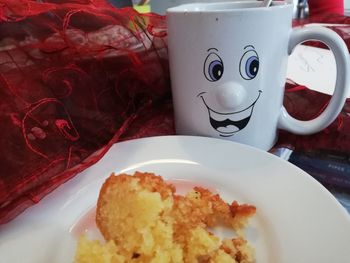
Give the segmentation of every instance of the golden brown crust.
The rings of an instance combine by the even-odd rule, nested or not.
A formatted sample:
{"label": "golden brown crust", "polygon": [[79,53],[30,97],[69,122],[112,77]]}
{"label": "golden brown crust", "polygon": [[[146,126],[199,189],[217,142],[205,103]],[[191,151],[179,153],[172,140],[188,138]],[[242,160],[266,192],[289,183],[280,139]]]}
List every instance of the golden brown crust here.
{"label": "golden brown crust", "polygon": [[166,184],[166,183],[161,176],[158,176],[153,173],[147,173],[135,172],[134,177],[135,177],[140,179],[140,183],[143,187],[152,192],[159,192],[161,195],[163,199],[167,198],[171,195],[172,196],[175,192],[176,190],[174,186],[170,184]]}
{"label": "golden brown crust", "polygon": [[173,258],[168,262],[219,262],[227,257],[235,262],[249,263],[254,262],[251,249],[243,237],[222,241],[206,228],[222,224],[235,230],[239,230],[245,227],[248,219],[255,214],[256,210],[254,206],[245,204],[241,205],[235,201],[231,204],[226,203],[218,194],[214,194],[206,188],[196,187],[185,196],[176,195],[174,186],[165,182],[163,178],[152,173],[145,173],[137,172],[132,176],[125,174],[116,175],[112,174],[105,182],[101,188],[97,204],[96,223],[102,234],[107,241],[113,241],[118,249],[116,253],[123,257],[135,260],[137,254],[137,262],[148,262],[155,257],[164,258]]}

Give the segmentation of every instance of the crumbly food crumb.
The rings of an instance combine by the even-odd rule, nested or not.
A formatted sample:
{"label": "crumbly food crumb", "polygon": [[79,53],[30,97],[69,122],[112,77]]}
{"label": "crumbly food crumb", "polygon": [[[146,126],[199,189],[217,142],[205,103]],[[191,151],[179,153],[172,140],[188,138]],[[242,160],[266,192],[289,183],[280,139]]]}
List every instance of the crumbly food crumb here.
{"label": "crumbly food crumb", "polygon": [[[97,204],[96,221],[98,227],[106,241],[105,243],[81,237],[78,242],[75,258],[75,263],[125,263],[129,262],[176,263],[213,263],[217,262],[248,263],[255,262],[253,248],[240,233],[247,226],[249,218],[255,214],[256,210],[254,206],[245,204],[241,205],[235,201],[229,204],[222,200],[219,194],[215,194],[204,188],[196,187],[185,196],[176,195],[174,186],[165,182],[161,177],[151,173],[137,172],[133,175],[122,174],[118,175],[112,174],[102,186]],[[218,225],[223,225],[236,231],[237,235],[231,239],[222,239],[209,231],[209,229]]]}

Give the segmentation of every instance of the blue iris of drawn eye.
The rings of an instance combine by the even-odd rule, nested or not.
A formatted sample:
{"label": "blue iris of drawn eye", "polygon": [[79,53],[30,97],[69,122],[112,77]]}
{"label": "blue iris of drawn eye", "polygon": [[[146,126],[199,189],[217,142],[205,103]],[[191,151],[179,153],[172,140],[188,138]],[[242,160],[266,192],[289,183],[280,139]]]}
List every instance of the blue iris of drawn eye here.
{"label": "blue iris of drawn eye", "polygon": [[213,52],[209,54],[208,55],[205,60],[204,65],[203,71],[205,76],[208,81],[213,82],[218,81],[223,75],[224,69],[224,65],[222,60],[219,56],[219,55]]}
{"label": "blue iris of drawn eye", "polygon": [[209,64],[208,73],[210,77],[211,80],[216,81],[220,79],[223,73],[223,66],[221,61],[217,60],[213,61]]}
{"label": "blue iris of drawn eye", "polygon": [[258,74],[260,64],[258,55],[256,51],[254,50],[247,50],[243,55],[240,61],[240,73],[243,79],[247,80],[251,80],[255,78]]}
{"label": "blue iris of drawn eye", "polygon": [[245,66],[245,70],[247,75],[250,79],[254,78],[257,74],[259,69],[259,61],[257,57],[255,56],[251,56],[247,61]]}

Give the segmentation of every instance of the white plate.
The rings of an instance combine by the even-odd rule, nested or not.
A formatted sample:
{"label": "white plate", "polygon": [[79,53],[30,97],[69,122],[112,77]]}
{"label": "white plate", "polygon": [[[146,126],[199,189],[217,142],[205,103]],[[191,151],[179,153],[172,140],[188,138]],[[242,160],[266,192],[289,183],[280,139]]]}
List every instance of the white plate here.
{"label": "white plate", "polygon": [[35,206],[29,209],[10,223],[0,227],[0,262],[23,263],[29,262],[38,263],[71,262],[74,254],[76,238],[71,229],[96,203],[100,186],[111,172],[126,172],[131,173],[136,170],[155,172],[167,179],[181,179],[217,189],[228,202],[236,200],[253,204],[257,206],[257,214],[251,222],[248,232],[248,240],[256,247],[257,263],[339,263],[350,262],[350,218],[346,211],[329,192],[310,176],[293,165],[270,154],[242,145],[222,140],[198,137],[174,136],[163,136],[130,141],[117,144],[96,164],[56,190]]}

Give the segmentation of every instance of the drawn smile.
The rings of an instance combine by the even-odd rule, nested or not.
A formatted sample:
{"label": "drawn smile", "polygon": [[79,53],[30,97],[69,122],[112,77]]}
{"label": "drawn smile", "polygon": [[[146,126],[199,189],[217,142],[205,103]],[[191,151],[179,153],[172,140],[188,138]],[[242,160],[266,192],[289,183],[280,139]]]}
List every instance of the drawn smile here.
{"label": "drawn smile", "polygon": [[203,96],[204,91],[196,96],[201,98],[208,111],[209,119],[211,125],[215,130],[219,132],[219,135],[223,137],[227,137],[231,136],[235,133],[245,128],[249,122],[253,112],[254,107],[260,96],[263,91],[259,90],[259,94],[252,104],[246,108],[242,110],[228,113],[224,113],[218,112],[210,108],[207,104]]}

